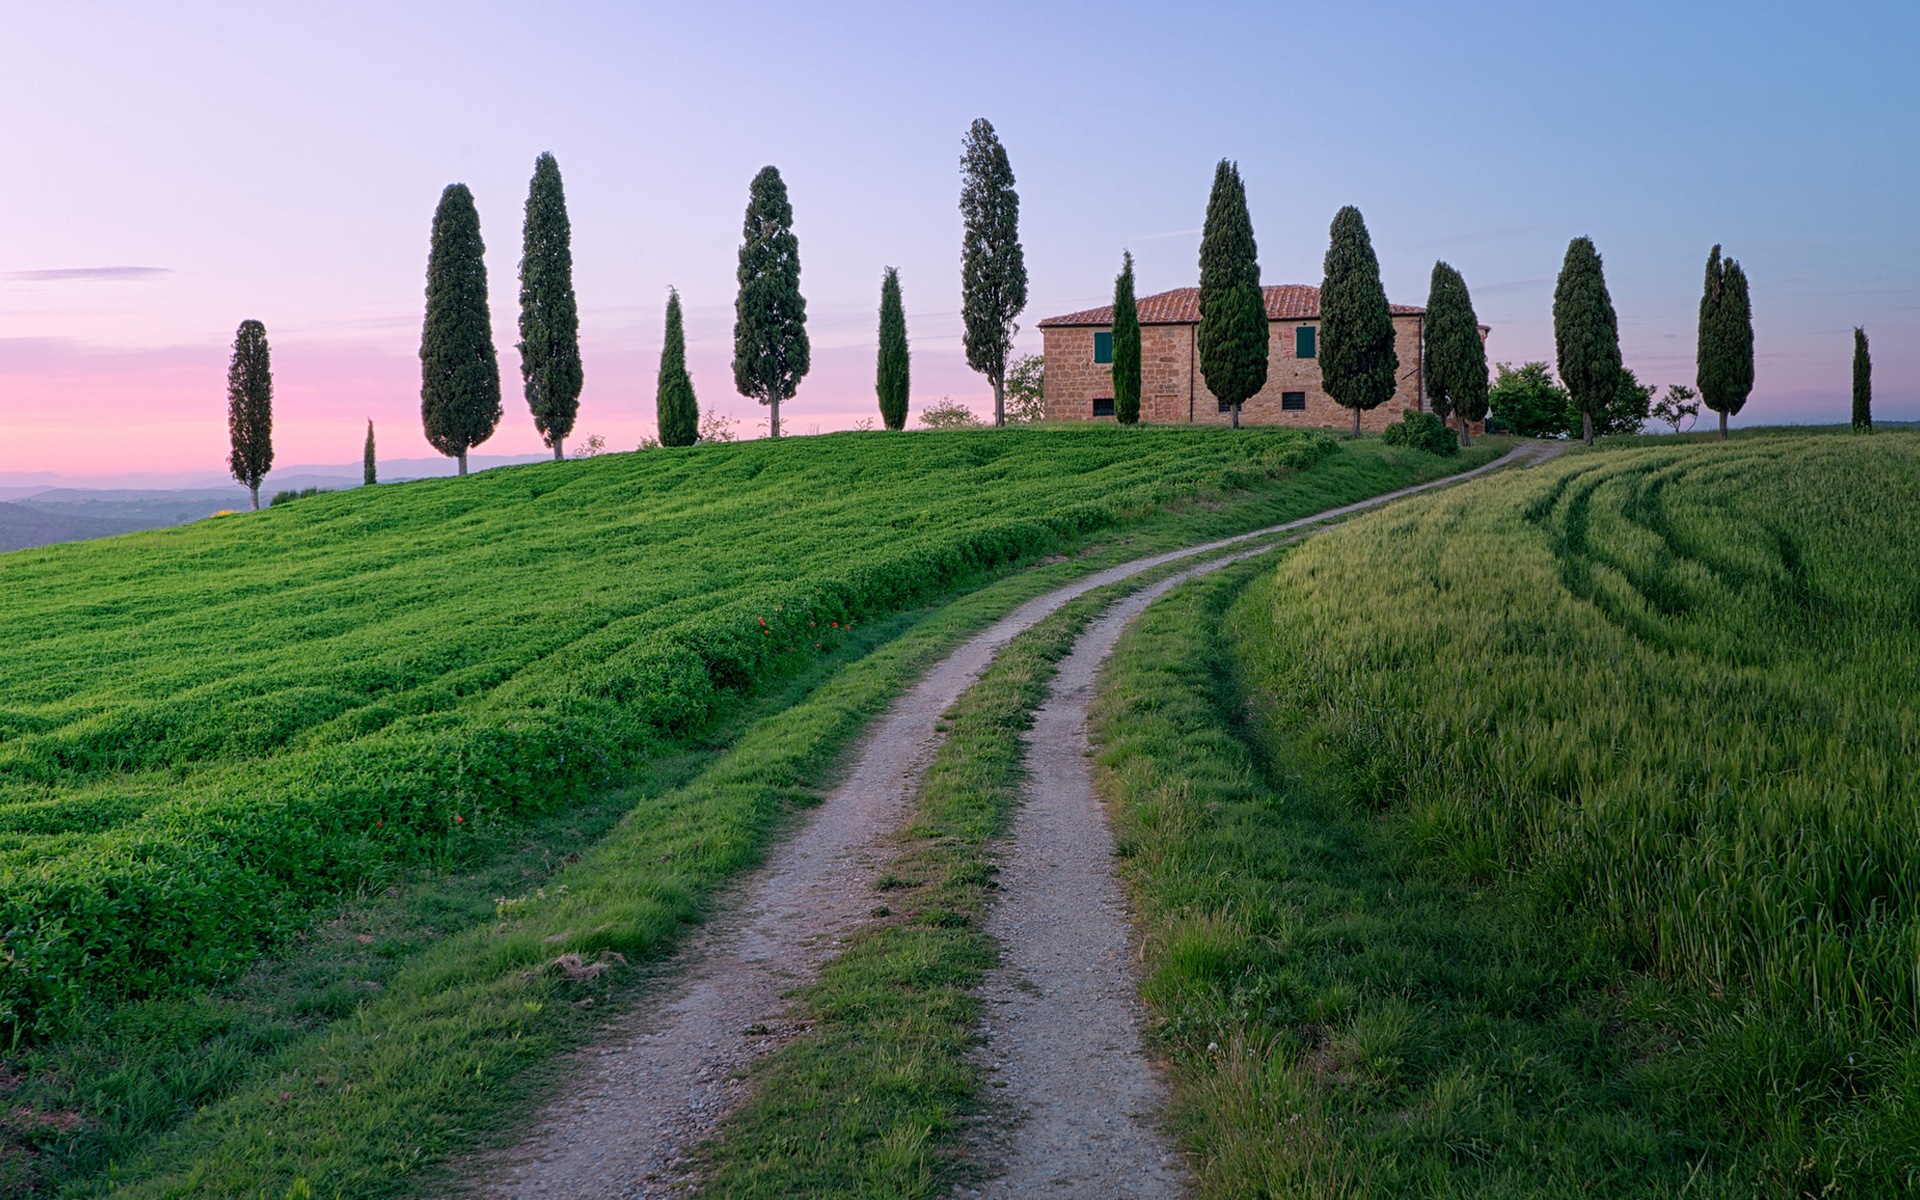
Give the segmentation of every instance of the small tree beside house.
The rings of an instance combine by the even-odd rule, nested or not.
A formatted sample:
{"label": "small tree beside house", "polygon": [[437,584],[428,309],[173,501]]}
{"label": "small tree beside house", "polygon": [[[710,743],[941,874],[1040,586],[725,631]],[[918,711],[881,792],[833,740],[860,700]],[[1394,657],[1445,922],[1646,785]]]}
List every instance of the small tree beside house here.
{"label": "small tree beside house", "polygon": [[1488,409],[1489,378],[1485,350],[1468,290],[1460,273],[1445,262],[1436,262],[1431,275],[1426,318],[1424,377],[1431,411],[1444,422],[1450,414],[1458,416],[1462,443],[1471,446],[1471,422],[1485,419]]}
{"label": "small tree beside house", "polygon": [[1242,180],[1236,164],[1223,159],[1217,165],[1201,237],[1199,254],[1198,321],[1196,336],[1198,365],[1210,391],[1222,403],[1230,407],[1232,428],[1239,428],[1241,405],[1265,386],[1269,363],[1268,320],[1255,241]]}
{"label": "small tree beside house", "polygon": [[1141,364],[1141,333],[1135,296],[1133,262],[1130,252],[1123,252],[1123,268],[1115,283],[1112,335],[1112,385],[1116,421],[1124,426],[1139,422],[1142,379]]}
{"label": "small tree beside house", "polygon": [[1346,205],[1335,216],[1330,231],[1330,244],[1324,262],[1325,277],[1320,292],[1320,364],[1325,391],[1339,404],[1353,411],[1353,436],[1360,435],[1362,414],[1379,406],[1394,394],[1399,366],[1391,310],[1380,279],[1378,262],[1359,209]]}

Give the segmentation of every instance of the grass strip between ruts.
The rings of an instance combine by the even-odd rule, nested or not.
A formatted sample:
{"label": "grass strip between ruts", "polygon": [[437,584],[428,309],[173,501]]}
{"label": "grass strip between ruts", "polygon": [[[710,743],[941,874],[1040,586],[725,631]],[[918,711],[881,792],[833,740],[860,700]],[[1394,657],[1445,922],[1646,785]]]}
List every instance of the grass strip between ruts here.
{"label": "grass strip between ruts", "polygon": [[[304,1178],[319,1197],[400,1195],[442,1179],[449,1157],[493,1144],[551,1088],[555,1054],[588,1038],[635,968],[669,949],[712,892],[755,863],[794,810],[814,801],[816,789],[869,719],[958,640],[1033,595],[1115,561],[1242,528],[1257,527],[1475,465],[1475,458],[1445,461],[1370,451],[1333,460],[1326,480],[1306,471],[1232,505],[1196,507],[1141,526],[1102,552],[1017,575],[940,608],[899,639],[849,666],[792,709],[754,724],[707,772],[655,802],[635,808],[614,831],[545,888],[501,902],[495,921],[463,929],[411,955],[383,992],[350,1015],[276,1052],[177,1129],[93,1178],[70,1183],[69,1195],[279,1195]],[[558,961],[577,955],[571,974]]]}

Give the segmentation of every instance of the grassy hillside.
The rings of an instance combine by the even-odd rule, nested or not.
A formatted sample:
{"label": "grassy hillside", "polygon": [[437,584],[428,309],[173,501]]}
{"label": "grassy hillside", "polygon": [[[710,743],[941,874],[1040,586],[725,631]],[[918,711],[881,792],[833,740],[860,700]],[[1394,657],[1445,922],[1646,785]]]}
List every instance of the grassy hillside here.
{"label": "grassy hillside", "polygon": [[[1920,436],[1756,436],[1728,444],[1610,449],[1406,504],[1315,539],[1235,597],[1220,582],[1123,648],[1103,731],[1154,936],[1151,993],[1165,1020],[1210,1193],[1261,1187],[1301,1195],[1910,1195],[1920,1177],[1920,555],[1911,515],[1920,504]],[[1222,729],[1235,707],[1252,717],[1240,740]]]}
{"label": "grassy hillside", "polygon": [[480,825],[553,809],[610,783],[660,741],[704,721],[716,702],[832,647],[844,627],[922,602],[995,568],[1141,516],[1177,498],[1247,484],[1318,460],[1334,448],[1324,437],[1258,430],[1239,440],[1174,430],[1079,430],[980,435],[799,439],[503,469],[468,478],[312,497],[270,511],[88,545],[13,553],[0,566],[0,926],[8,935],[0,974],[0,1037],[45,1024],[86,1001],[174,988],[229,975],[304,921],[313,897],[359,881]]}

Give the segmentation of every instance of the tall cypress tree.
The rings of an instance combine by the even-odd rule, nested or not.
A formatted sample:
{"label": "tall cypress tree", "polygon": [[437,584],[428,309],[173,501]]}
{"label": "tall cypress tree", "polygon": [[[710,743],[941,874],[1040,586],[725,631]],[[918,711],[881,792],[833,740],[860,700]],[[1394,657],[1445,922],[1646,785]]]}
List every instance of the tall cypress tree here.
{"label": "tall cypress tree", "polygon": [[1478,323],[1467,286],[1457,270],[1444,262],[1436,262],[1432,272],[1426,317],[1424,375],[1430,407],[1444,421],[1451,413],[1459,416],[1462,442],[1471,445],[1470,422],[1484,419],[1488,409],[1489,382],[1485,348],[1479,334]]}
{"label": "tall cypress tree", "polygon": [[994,388],[996,426],[1005,426],[1006,373],[1018,316],[1027,301],[1027,274],[1018,234],[1018,198],[1008,156],[989,121],[983,118],[973,121],[965,143],[960,207],[963,219],[962,288],[963,342],[969,368],[986,375]]}
{"label": "tall cypress tree", "polygon": [[1399,366],[1391,310],[1380,279],[1378,262],[1360,211],[1351,205],[1341,208],[1332,222],[1321,290],[1318,358],[1324,390],[1338,403],[1353,410],[1353,434],[1360,434],[1362,414],[1383,404],[1395,391]]}
{"label": "tall cypress tree", "polygon": [[699,411],[686,360],[682,306],[676,290],[670,288],[666,309],[664,342],[657,380],[656,405],[659,441],[663,447],[690,447],[698,440]]}
{"label": "tall cypress tree", "polygon": [[884,428],[896,431],[903,429],[907,418],[910,389],[910,357],[903,301],[897,267],[886,267],[883,276],[878,320],[877,389],[879,406]]}
{"label": "tall cypress tree", "polygon": [[1236,164],[1223,159],[1217,165],[1201,237],[1199,267],[1197,349],[1201,373],[1212,395],[1230,406],[1232,427],[1238,429],[1241,405],[1265,385],[1269,366],[1268,323],[1255,242],[1243,184]]}
{"label": "tall cypress tree", "polygon": [[249,319],[239,324],[233,344],[228,383],[230,446],[230,468],[235,479],[249,489],[252,509],[257,511],[260,484],[272,466],[272,386],[270,353],[263,322]]}
{"label": "tall cypress tree", "polygon": [[525,210],[520,283],[519,349],[524,393],[538,430],[558,461],[564,458],[563,442],[574,426],[583,379],[578,336],[578,311],[572,279],[570,228],[561,176],[554,155],[543,152],[536,161]]}
{"label": "tall cypress tree", "polygon": [[1720,245],[1714,245],[1708,259],[1699,316],[1697,339],[1697,385],[1702,403],[1719,415],[1721,439],[1726,441],[1728,418],[1742,409],[1755,381],[1750,299],[1744,272],[1736,261],[1722,258]]}
{"label": "tall cypress tree", "polygon": [[1141,332],[1135,295],[1133,260],[1130,251],[1123,252],[1123,268],[1115,283],[1112,332],[1112,380],[1115,414],[1118,424],[1131,425],[1139,422],[1142,384],[1142,360]]}
{"label": "tall cypress tree", "polygon": [[1571,406],[1581,414],[1584,444],[1593,445],[1595,417],[1618,395],[1622,366],[1617,319],[1604,278],[1602,260],[1590,238],[1578,236],[1569,245],[1555,289],[1553,315],[1559,376],[1569,393]]}
{"label": "tall cypress tree", "polygon": [[369,486],[377,484],[377,469],[375,435],[373,422],[369,418],[363,453],[363,484]]}
{"label": "tall cypress tree", "polygon": [[805,330],[806,306],[799,289],[800,268],[796,238],[792,230],[793,214],[784,182],[776,168],[767,165],[752,180],[738,256],[734,372],[738,392],[770,407],[770,437],[780,437],[779,404],[792,397],[810,368],[810,344]]}
{"label": "tall cypress tree", "polygon": [[1871,432],[1872,426],[1871,409],[1871,362],[1867,335],[1862,327],[1855,327],[1854,334],[1853,375],[1852,390],[1852,428],[1857,432]]}
{"label": "tall cypress tree", "polygon": [[422,421],[427,439],[440,453],[458,459],[459,475],[467,475],[467,452],[491,437],[502,415],[500,379],[491,329],[484,250],[473,196],[465,184],[450,184],[444,191],[434,218],[427,277],[426,309],[420,353],[422,365]]}

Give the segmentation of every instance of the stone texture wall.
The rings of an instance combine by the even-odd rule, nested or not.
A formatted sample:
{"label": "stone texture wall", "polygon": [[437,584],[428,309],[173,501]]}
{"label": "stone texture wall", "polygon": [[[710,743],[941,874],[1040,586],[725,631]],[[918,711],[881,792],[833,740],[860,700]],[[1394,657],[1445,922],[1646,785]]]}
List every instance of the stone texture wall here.
{"label": "stone texture wall", "polygon": [[[1296,357],[1296,329],[1303,325],[1319,328],[1316,320],[1270,321],[1270,353],[1267,385],[1242,405],[1242,423],[1351,429],[1352,412],[1336,404],[1322,389],[1318,359]],[[1219,412],[1218,401],[1207,389],[1195,358],[1195,325],[1144,325],[1142,329],[1142,421],[1157,423],[1230,423],[1232,414]],[[1094,326],[1044,327],[1046,413],[1049,420],[1093,420],[1092,400],[1112,397],[1111,365],[1093,363],[1093,342]],[[1399,420],[1403,409],[1425,407],[1420,388],[1421,316],[1402,315],[1394,317],[1400,381],[1394,397],[1362,417],[1362,429],[1376,431]],[[1304,392],[1305,407],[1297,411],[1282,408],[1285,392]]]}

